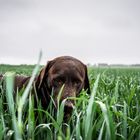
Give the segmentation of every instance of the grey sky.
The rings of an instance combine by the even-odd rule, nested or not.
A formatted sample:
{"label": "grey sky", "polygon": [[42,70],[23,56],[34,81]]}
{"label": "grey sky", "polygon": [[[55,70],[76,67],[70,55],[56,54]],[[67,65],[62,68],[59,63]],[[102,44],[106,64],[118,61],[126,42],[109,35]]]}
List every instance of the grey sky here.
{"label": "grey sky", "polygon": [[138,0],[69,0],[9,0],[0,0],[0,63],[4,63],[19,64],[21,63],[32,64],[37,62],[39,51],[41,48],[43,51],[43,55],[42,62],[43,64],[57,56],[64,55],[70,55],[76,57],[80,59],[86,63],[92,63],[92,64],[101,62],[114,63],[140,63],[140,54],[139,56],[140,48],[140,1]]}

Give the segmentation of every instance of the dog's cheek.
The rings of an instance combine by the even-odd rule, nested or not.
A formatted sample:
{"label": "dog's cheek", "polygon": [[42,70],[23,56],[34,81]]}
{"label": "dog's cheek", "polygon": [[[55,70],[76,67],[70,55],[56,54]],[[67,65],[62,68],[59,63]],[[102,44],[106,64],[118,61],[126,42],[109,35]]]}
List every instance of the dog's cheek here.
{"label": "dog's cheek", "polygon": [[56,100],[57,98],[57,97],[60,91],[60,88],[56,87],[58,88],[54,87],[52,87],[53,95]]}
{"label": "dog's cheek", "polygon": [[82,90],[83,88],[84,90],[84,83],[83,83],[77,88],[76,93],[77,97],[78,96]]}

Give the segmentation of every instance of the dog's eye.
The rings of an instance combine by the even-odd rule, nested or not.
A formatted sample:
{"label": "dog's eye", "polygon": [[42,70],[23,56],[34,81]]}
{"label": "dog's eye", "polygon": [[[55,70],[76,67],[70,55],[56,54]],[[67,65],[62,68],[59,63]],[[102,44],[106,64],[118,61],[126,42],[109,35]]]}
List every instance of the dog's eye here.
{"label": "dog's eye", "polygon": [[63,81],[62,81],[58,79],[57,79],[55,80],[54,81],[54,85],[55,87],[62,86],[64,84]]}
{"label": "dog's eye", "polygon": [[57,83],[58,85],[62,85],[64,83],[60,80],[58,80]]}
{"label": "dog's eye", "polygon": [[75,81],[74,84],[75,87],[79,88],[81,84],[81,82],[79,81]]}

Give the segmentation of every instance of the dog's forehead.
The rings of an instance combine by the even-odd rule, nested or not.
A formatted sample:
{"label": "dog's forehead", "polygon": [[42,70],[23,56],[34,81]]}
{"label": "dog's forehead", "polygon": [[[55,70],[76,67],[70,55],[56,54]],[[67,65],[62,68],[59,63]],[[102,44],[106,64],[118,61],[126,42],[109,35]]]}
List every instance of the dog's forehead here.
{"label": "dog's forehead", "polygon": [[80,62],[76,61],[68,60],[65,60],[61,61],[56,61],[53,66],[54,70],[55,69],[59,68],[57,69],[62,68],[60,69],[64,68],[68,68],[76,70],[74,69],[78,68],[77,69],[83,68],[83,66]]}
{"label": "dog's forehead", "polygon": [[73,57],[69,56],[60,56],[62,57],[58,57],[53,60],[54,64],[59,64],[57,63],[62,64],[66,65],[64,64],[68,65],[66,64],[75,65],[79,65],[83,66],[84,64],[79,60]]}
{"label": "dog's forehead", "polygon": [[85,68],[84,64],[79,61],[75,59],[66,59],[62,58],[64,59],[56,59],[54,63],[51,67],[50,69],[51,73],[64,73],[66,74],[71,73],[75,73],[73,72],[78,73],[83,76],[85,72]]}

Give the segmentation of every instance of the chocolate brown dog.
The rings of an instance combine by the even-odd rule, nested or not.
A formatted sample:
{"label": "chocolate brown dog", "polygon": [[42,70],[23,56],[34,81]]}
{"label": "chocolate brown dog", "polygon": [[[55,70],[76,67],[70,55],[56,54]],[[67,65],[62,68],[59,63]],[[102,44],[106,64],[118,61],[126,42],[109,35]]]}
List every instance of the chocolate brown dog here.
{"label": "chocolate brown dog", "polygon": [[[87,93],[90,93],[89,80],[88,81],[87,69],[86,65],[85,65],[80,61],[75,58],[68,56],[64,56],[56,58],[53,60],[48,62],[48,63],[45,68],[42,69],[38,77],[37,78],[36,85],[37,93],[40,100],[41,98],[41,102],[44,107],[48,105],[49,101],[50,95],[53,89],[54,100],[56,104],[57,97],[60,90],[63,85],[65,85],[64,86],[61,97],[61,102],[64,98],[65,99],[68,97],[76,97],[80,92],[83,89],[87,90]],[[65,111],[69,111],[71,110],[73,105],[74,105],[74,101],[67,100],[65,103]]]}
{"label": "chocolate brown dog", "polygon": [[[68,97],[74,97],[78,96],[82,89],[88,90],[87,91],[87,93],[90,93],[89,80],[88,81],[87,69],[86,64],[85,66],[82,62],[75,58],[68,56],[63,56],[61,57],[56,58],[53,60],[48,62],[46,66],[42,69],[37,77],[36,76],[35,82],[35,86],[38,98],[41,102],[43,107],[47,109],[48,103],[49,105],[50,97],[53,90],[54,99],[53,97],[57,107],[57,100],[58,94],[62,86],[64,86],[61,96],[60,102]],[[29,80],[30,77],[16,76],[15,83],[15,89],[18,87],[20,89],[24,86],[22,85],[26,85]],[[70,100],[66,100],[65,105],[65,110],[70,110],[74,104],[74,101]]]}

